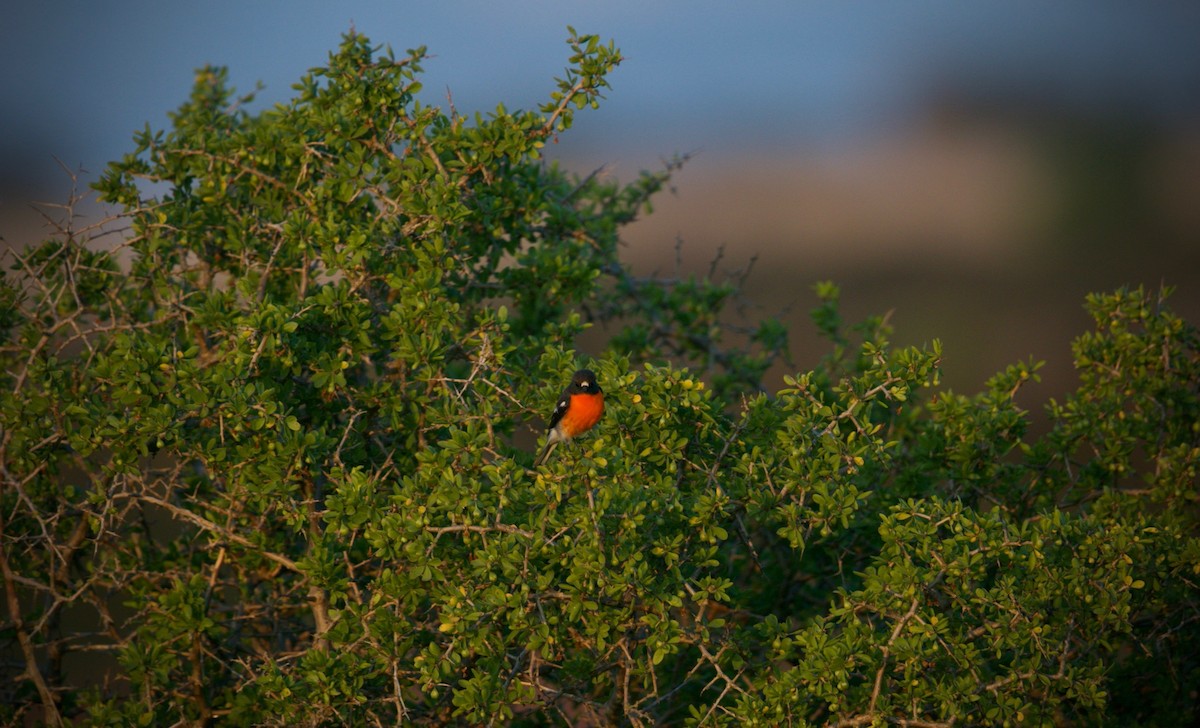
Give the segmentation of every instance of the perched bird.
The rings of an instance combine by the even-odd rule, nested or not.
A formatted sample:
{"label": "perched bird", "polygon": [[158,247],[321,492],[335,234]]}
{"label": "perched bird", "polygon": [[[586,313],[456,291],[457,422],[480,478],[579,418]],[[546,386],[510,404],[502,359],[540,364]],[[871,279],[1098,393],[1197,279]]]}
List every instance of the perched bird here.
{"label": "perched bird", "polygon": [[549,422],[549,430],[546,444],[534,463],[534,467],[541,466],[558,443],[569,440],[588,431],[600,420],[604,409],[604,395],[596,380],[594,372],[587,369],[580,369],[573,374],[570,384],[564,389],[556,405]]}

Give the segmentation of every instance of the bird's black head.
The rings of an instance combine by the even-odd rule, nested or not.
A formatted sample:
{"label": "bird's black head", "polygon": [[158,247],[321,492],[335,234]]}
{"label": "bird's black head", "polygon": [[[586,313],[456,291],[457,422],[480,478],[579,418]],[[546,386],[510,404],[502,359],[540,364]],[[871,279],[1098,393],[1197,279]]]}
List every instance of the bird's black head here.
{"label": "bird's black head", "polygon": [[571,380],[572,387],[579,391],[591,393],[599,393],[601,390],[596,380],[594,372],[588,369],[580,369],[575,372]]}

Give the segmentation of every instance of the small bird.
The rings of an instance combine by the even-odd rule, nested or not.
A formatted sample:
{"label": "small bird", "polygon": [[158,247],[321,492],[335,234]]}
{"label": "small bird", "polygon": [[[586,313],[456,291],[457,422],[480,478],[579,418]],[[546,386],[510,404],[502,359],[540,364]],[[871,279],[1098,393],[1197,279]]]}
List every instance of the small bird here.
{"label": "small bird", "polygon": [[573,374],[570,384],[563,390],[550,419],[547,441],[542,451],[535,461],[534,467],[541,466],[558,443],[569,440],[588,431],[600,420],[604,409],[604,395],[596,380],[594,372],[587,369],[580,369]]}

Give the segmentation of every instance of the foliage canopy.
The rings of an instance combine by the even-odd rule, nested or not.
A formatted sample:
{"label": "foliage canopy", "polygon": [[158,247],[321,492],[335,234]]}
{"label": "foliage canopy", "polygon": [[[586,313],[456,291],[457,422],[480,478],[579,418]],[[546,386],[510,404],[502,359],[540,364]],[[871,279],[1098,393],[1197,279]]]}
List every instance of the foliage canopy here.
{"label": "foliage canopy", "polygon": [[[1079,390],[1048,405],[1049,432],[1034,437],[1017,392],[1038,377],[1035,363],[1013,365],[971,397],[938,388],[939,347],[893,348],[883,319],[845,326],[833,284],[818,284],[814,321],[831,342],[828,356],[768,397],[761,378],[787,351],[777,320],[735,331],[722,313],[739,290],[733,279],[636,277],[618,257],[619,233],[667,182],[675,164],[626,184],[573,175],[540,161],[540,149],[600,99],[620,55],[612,45],[571,31],[569,68],[539,111],[465,116],[418,101],[423,48],[398,58],[351,33],[326,65],[301,79],[292,102],[252,114],[227,86],[223,69],[204,68],[167,132],[146,129],[95,186],[129,224],[124,241],[105,247],[72,226],[13,258],[0,288],[3,374],[0,396],[0,565],[6,592],[3,720],[120,725],[338,723],[905,725],[1171,724],[1195,715],[1200,671],[1198,468],[1200,461],[1200,361],[1197,330],[1140,288],[1087,299],[1096,327],[1074,342]],[[597,432],[537,469],[513,436],[540,423],[570,371],[585,362],[597,371],[610,403]],[[606,327],[611,343],[593,360],[574,351],[576,336],[593,323]]]}

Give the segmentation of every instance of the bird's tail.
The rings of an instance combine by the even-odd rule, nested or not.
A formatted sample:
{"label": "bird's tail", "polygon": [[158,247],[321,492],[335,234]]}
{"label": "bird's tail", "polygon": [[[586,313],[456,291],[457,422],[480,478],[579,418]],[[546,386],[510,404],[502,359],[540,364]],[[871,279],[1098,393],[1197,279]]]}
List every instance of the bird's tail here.
{"label": "bird's tail", "polygon": [[551,436],[534,462],[534,467],[539,467],[545,462],[552,451],[559,442]]}

